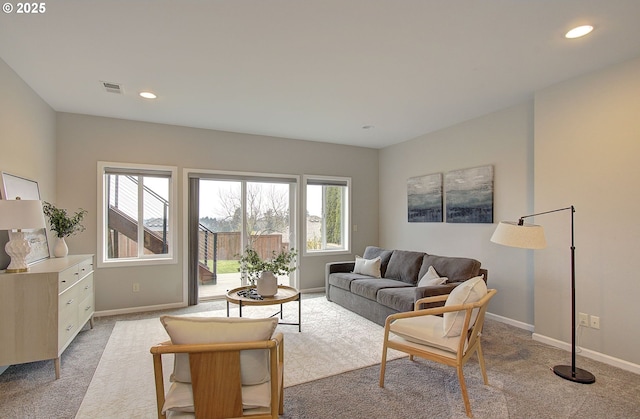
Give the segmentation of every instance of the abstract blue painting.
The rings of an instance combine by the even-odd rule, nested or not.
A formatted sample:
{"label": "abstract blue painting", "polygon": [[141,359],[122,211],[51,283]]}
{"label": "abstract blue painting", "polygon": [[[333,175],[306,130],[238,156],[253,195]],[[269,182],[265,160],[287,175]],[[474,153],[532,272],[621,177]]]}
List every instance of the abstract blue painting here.
{"label": "abstract blue painting", "polygon": [[445,173],[446,223],[493,223],[493,166],[483,166],[474,168],[453,171]]}
{"label": "abstract blue painting", "polygon": [[408,222],[443,222],[443,205],[442,174],[440,173],[417,177],[409,178],[407,182],[408,210]]}

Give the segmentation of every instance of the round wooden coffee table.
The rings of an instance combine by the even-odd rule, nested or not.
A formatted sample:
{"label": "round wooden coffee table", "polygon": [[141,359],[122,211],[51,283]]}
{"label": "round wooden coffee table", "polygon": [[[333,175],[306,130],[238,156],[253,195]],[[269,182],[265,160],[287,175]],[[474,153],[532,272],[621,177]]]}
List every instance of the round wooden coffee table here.
{"label": "round wooden coffee table", "polygon": [[266,297],[252,298],[248,296],[240,295],[238,293],[242,294],[252,289],[255,289],[255,286],[246,286],[233,289],[227,292],[226,296],[227,308],[227,317],[230,317],[230,303],[239,305],[239,317],[242,317],[242,306],[255,306],[280,305],[280,311],[273,314],[270,317],[280,314],[280,319],[283,320],[283,313],[282,308],[284,303],[298,300],[298,323],[291,323],[281,322],[278,324],[289,325],[297,325],[300,333],[301,329],[301,303],[300,292],[295,288],[279,284],[277,293],[271,297]]}

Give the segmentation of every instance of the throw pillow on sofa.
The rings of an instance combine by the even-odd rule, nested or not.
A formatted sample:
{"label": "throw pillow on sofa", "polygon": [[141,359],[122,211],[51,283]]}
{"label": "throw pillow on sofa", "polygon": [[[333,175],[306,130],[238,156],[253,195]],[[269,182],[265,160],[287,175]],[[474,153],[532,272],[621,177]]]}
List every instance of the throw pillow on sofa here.
{"label": "throw pillow on sofa", "polygon": [[[487,293],[487,287],[482,276],[477,276],[466,281],[454,288],[445,302],[445,307],[477,302],[483,298]],[[462,329],[466,312],[463,311],[444,313],[443,318],[443,336],[453,337],[458,336],[462,333]],[[476,319],[478,310],[474,310],[469,325],[472,326]]]}
{"label": "throw pillow on sofa", "polygon": [[367,259],[357,256],[356,257],[355,264],[354,268],[353,273],[372,276],[376,278],[381,278],[381,258],[377,257],[373,259]]}
{"label": "throw pillow on sofa", "polygon": [[417,285],[418,287],[429,286],[442,285],[446,283],[448,279],[447,277],[442,277],[438,274],[433,266],[429,266],[427,273],[420,279]]}

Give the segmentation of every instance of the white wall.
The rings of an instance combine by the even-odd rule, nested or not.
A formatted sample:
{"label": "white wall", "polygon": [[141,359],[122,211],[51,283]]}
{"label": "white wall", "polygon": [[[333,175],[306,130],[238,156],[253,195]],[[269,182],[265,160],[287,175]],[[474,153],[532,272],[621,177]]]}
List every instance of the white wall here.
{"label": "white wall", "polygon": [[494,221],[513,219],[528,213],[532,208],[532,191],[533,162],[531,152],[533,145],[533,102],[528,102],[457,125],[407,142],[382,149],[380,155],[380,245],[384,247],[423,251],[433,254],[469,257],[479,260],[489,272],[488,279],[489,286],[500,290],[491,303],[490,312],[529,325],[533,324],[533,279],[531,252],[508,248],[493,244],[489,240],[495,228],[494,224],[409,223],[407,219],[407,179],[416,176],[487,165],[494,165]]}
{"label": "white wall", "polygon": [[[68,240],[70,253],[95,253],[97,244],[96,231],[97,196],[96,191],[97,161],[129,162],[178,166],[179,176],[180,218],[183,213],[182,168],[288,174],[301,175],[305,174],[346,176],[352,178],[352,223],[360,226],[358,232],[352,233],[353,252],[361,254],[365,245],[378,242],[378,150],[373,149],[241,134],[63,113],[59,113],[57,123],[58,205],[73,210],[79,207],[90,210],[85,224],[87,231]],[[179,264],[132,268],[105,268],[96,270],[96,309],[100,311],[182,302],[183,256],[180,252]],[[329,261],[353,259],[353,255],[300,257],[300,280],[302,289],[324,288],[324,265]],[[182,249],[183,223],[179,222],[179,249]],[[131,293],[133,282],[140,283],[141,292]]]}
{"label": "white wall", "polygon": [[[43,200],[55,201],[56,197],[55,184],[56,170],[55,159],[55,112],[0,58],[0,171],[12,174],[36,181],[39,187],[40,195]],[[0,251],[0,269],[5,269],[9,262],[9,258],[4,251]],[[4,230],[0,235],[0,246],[3,250],[7,239],[7,234]]]}
{"label": "white wall", "polygon": [[[640,281],[636,264],[640,240],[640,224],[638,220],[640,173],[640,58],[601,71],[556,85],[537,93],[535,99],[535,207],[540,211],[575,204],[576,280],[577,311],[600,316],[600,330],[586,329],[581,332],[579,346],[640,365],[639,338],[637,332],[640,328],[640,310],[636,300],[640,292]],[[535,268],[535,328],[537,334],[570,343],[571,324],[570,320],[569,213],[536,217],[536,223],[544,224],[549,247],[536,253]]]}

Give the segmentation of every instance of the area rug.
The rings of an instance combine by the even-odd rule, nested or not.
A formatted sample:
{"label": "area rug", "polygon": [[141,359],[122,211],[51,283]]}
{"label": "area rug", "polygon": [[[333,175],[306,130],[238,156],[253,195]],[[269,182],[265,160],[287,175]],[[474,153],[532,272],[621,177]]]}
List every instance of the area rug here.
{"label": "area rug", "polygon": [[[383,328],[321,297],[306,299],[302,297],[302,332],[298,332],[298,326],[280,325],[276,329],[284,334],[285,350],[285,388],[379,363],[381,359]],[[158,318],[131,321],[120,321],[116,323],[75,419],[113,418],[146,419],[155,417],[156,413],[152,359],[148,349],[153,345],[169,339]],[[279,306],[243,307],[243,317],[269,317]],[[284,322],[297,322],[298,311],[297,302],[291,302],[284,305]],[[190,315],[226,317],[226,309]],[[401,353],[390,350],[389,359],[403,357]],[[172,368],[172,360],[167,356],[164,367],[167,371]],[[238,316],[237,307],[232,305],[231,316]]]}

